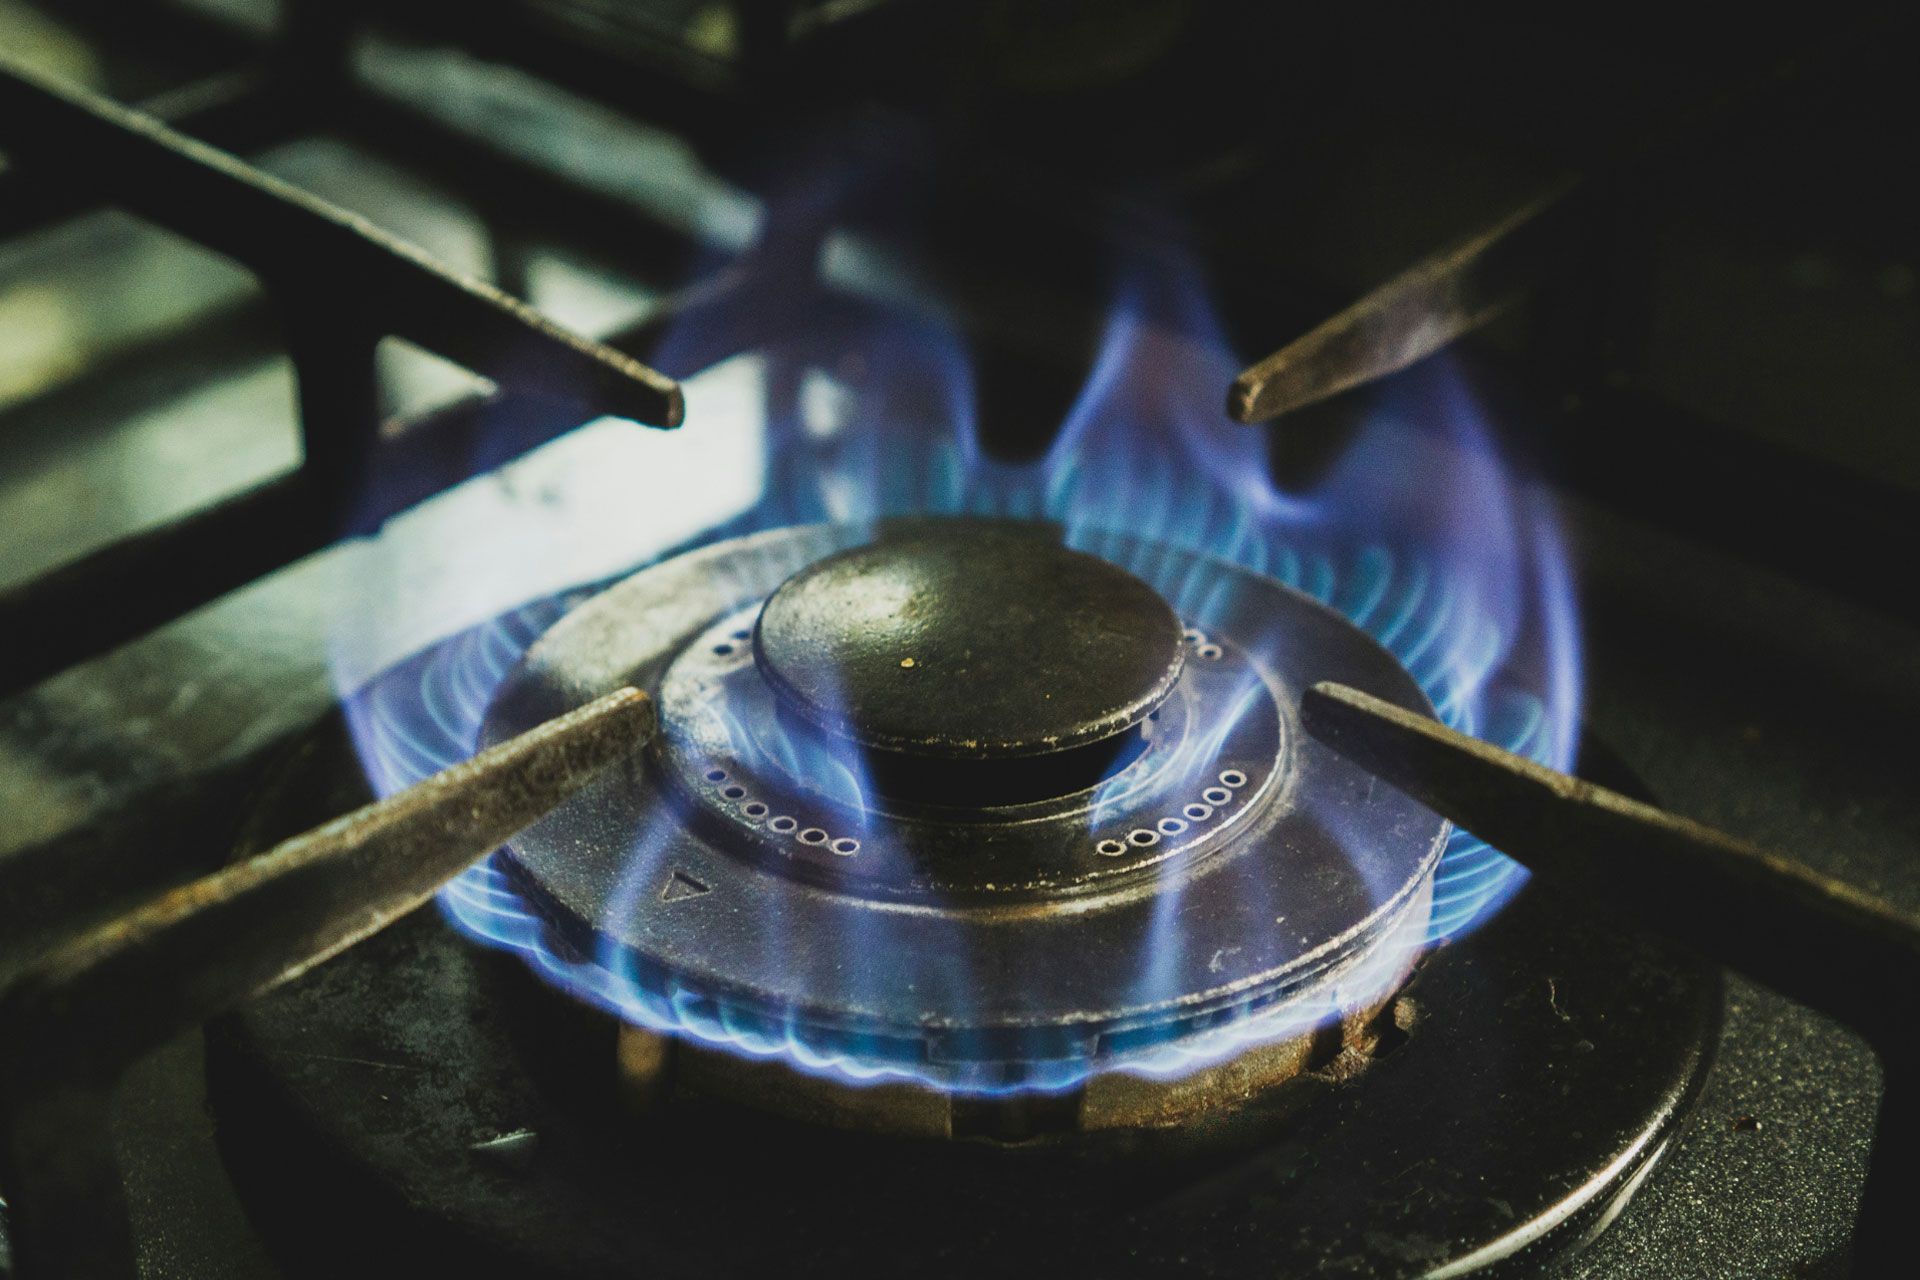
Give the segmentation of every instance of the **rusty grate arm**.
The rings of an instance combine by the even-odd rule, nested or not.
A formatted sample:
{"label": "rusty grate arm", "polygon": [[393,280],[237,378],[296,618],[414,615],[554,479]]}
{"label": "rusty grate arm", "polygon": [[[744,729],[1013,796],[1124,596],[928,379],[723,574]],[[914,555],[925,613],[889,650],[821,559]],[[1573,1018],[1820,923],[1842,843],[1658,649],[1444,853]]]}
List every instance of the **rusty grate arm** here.
{"label": "rusty grate arm", "polygon": [[[0,594],[0,612],[19,622],[20,643],[0,677],[0,692],[16,690],[143,633],[341,535],[344,509],[373,466],[381,443],[376,352],[384,336],[403,338],[492,380],[503,402],[550,405],[556,431],[605,414],[673,428],[685,417],[680,385],[628,354],[574,333],[491,285],[461,276],[373,224],[182,133],[155,117],[18,65],[0,53],[0,148],[14,167],[3,185],[18,196],[22,178],[58,185],[50,209],[73,208],[82,196],[118,206],[245,265],[257,275],[281,314],[298,386],[302,460],[298,470],[142,535],[126,538]],[[240,82],[200,104],[209,117],[256,100]],[[193,104],[170,99],[157,105],[195,121]]]}
{"label": "rusty grate arm", "polygon": [[56,949],[0,993],[0,1163],[19,1275],[74,1280],[127,1280],[138,1273],[108,1118],[108,1098],[121,1071],[137,1056],[304,971],[390,924],[428,899],[445,881],[571,796],[602,770],[630,757],[654,732],[653,703],[637,690],[623,689],[524,733],[403,791],[173,891]]}
{"label": "rusty grate arm", "polygon": [[1574,891],[1593,905],[1690,947],[1806,1003],[1850,1019],[1862,1013],[1851,1001],[1899,972],[1920,979],[1920,918],[1797,861],[1597,785],[1563,774],[1344,685],[1322,683],[1304,695],[1301,713],[1310,733],[1373,773],[1530,868],[1542,882]]}
{"label": "rusty grate arm", "polygon": [[1346,686],[1322,682],[1304,695],[1301,715],[1310,734],[1530,868],[1541,883],[1574,895],[1590,908],[1670,939],[1851,1025],[1874,1046],[1885,1074],[1867,1187],[1852,1248],[1856,1275],[1897,1275],[1911,1269],[1910,1193],[1920,1178],[1920,1009],[1920,917],[1803,863],[1527,760]]}

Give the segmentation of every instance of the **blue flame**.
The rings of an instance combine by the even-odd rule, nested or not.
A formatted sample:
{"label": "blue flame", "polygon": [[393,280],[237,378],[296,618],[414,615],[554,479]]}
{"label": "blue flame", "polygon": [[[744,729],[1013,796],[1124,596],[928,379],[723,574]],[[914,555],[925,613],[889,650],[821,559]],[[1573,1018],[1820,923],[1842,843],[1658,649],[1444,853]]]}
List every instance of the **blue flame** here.
{"label": "blue flame", "polygon": [[[1569,766],[1578,726],[1579,656],[1570,573],[1551,515],[1507,473],[1467,386],[1445,366],[1427,371],[1418,403],[1381,403],[1341,461],[1309,492],[1285,492],[1271,481],[1264,436],[1211,410],[1238,365],[1206,306],[1198,271],[1178,253],[1158,251],[1132,261],[1091,375],[1049,452],[1021,467],[990,458],[979,444],[967,357],[938,315],[883,313],[767,346],[766,495],[744,514],[663,555],[748,532],[824,520],[861,526],[896,514],[989,515],[1056,520],[1073,546],[1117,561],[1158,588],[1183,617],[1201,626],[1220,606],[1213,576],[1178,572],[1148,549],[1155,543],[1199,551],[1282,581],[1346,615],[1404,663],[1447,724],[1558,768]],[[471,937],[521,954],[553,984],[634,1023],[856,1082],[904,1079],[970,1092],[1069,1088],[1085,1079],[1090,1063],[1070,1061],[1012,1080],[932,1067],[878,1047],[823,1042],[795,1024],[749,1017],[667,977],[641,974],[613,947],[588,956],[547,926],[498,856],[462,874],[439,897],[446,916]],[[531,602],[434,646],[351,693],[345,705],[372,782],[387,794],[469,756],[493,692],[525,649],[570,608],[607,583],[595,582]],[[1284,1008],[1238,1013],[1100,1064],[1148,1075],[1174,1076],[1338,1015],[1395,982],[1415,948],[1468,930],[1498,909],[1523,879],[1518,866],[1469,835],[1455,831],[1441,859],[1421,933],[1397,938]],[[1154,940],[1146,940],[1141,981],[1151,988]]]}

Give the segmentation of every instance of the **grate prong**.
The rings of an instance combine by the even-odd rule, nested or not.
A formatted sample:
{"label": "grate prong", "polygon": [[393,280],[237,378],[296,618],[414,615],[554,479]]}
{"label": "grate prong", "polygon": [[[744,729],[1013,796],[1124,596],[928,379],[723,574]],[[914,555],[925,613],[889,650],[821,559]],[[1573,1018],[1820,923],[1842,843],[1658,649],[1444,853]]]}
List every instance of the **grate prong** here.
{"label": "grate prong", "polygon": [[6,1191],[17,1268],[23,1277],[131,1277],[137,1274],[107,1115],[112,1084],[132,1059],[282,983],[392,923],[427,900],[444,882],[573,795],[602,770],[635,752],[654,732],[653,702],[626,687],[527,731],[415,785],[169,893],[58,948],[20,975],[0,996],[0,1177]]}

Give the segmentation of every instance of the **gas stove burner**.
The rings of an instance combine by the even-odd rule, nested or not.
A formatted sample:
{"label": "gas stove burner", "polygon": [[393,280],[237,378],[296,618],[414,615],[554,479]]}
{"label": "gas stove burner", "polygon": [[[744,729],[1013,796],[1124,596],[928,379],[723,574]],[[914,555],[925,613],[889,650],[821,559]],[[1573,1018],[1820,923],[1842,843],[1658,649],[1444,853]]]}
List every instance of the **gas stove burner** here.
{"label": "gas stove burner", "polygon": [[[1426,924],[1442,827],[1298,733],[1295,695],[1310,679],[1335,678],[1419,707],[1412,676],[1333,612],[1258,574],[1148,541],[1100,537],[1101,562],[1077,559],[1041,528],[950,522],[781,530],[705,547],[590,595],[538,601],[407,662],[372,690],[368,724],[399,780],[469,748],[490,696],[489,736],[635,679],[659,698],[662,730],[646,758],[454,885],[444,904],[465,933],[509,946],[525,966],[417,915],[251,1006],[209,1042],[220,1134],[250,1202],[328,1275],[373,1268],[576,1276],[792,1268],[860,1274],[878,1257],[934,1257],[934,1271],[967,1275],[1021,1257],[1031,1270],[1433,1276],[1546,1258],[1603,1226],[1648,1173],[1701,1084],[1721,1007],[1717,973],[1685,955],[1609,932],[1545,893],[1524,893],[1484,927],[1431,951],[1401,985]],[[1073,593],[996,605],[990,566],[1078,573],[1131,593],[1118,564],[1176,603],[1177,645],[1146,598],[1110,653],[1159,654],[1172,676],[1159,696],[1146,661],[1104,688],[1112,728],[1031,755],[965,756],[911,750],[933,734],[876,736],[886,706],[798,687],[848,634],[874,644],[874,672],[964,690],[943,646],[885,649],[833,592],[928,571],[931,541],[984,602],[948,620],[966,626]],[[266,786],[243,847],[250,852],[350,807],[365,795],[346,742],[318,734]],[[827,603],[806,647],[770,643],[787,685],[764,678],[754,632],[781,591]],[[1084,673],[1049,668],[1087,650],[1067,640],[1041,649],[1017,679],[1038,700]],[[1397,642],[1442,707],[1460,711],[1422,624]],[[1456,832],[1439,875],[1499,876]],[[1361,602],[1400,599],[1374,574]],[[379,1222],[394,1231],[341,1233],[340,1221]],[[1388,638],[1419,614],[1395,607]]]}
{"label": "gas stove burner", "polygon": [[1403,977],[1422,936],[1446,824],[1303,736],[1296,722],[1298,692],[1327,678],[1427,711],[1419,686],[1391,656],[1335,612],[1263,576],[1171,546],[1117,544],[1127,564],[1154,563],[1156,578],[1200,585],[1197,615],[1180,619],[1152,588],[1109,561],[1065,548],[1048,526],[934,519],[862,530],[816,525],[723,542],[639,573],[585,603],[535,642],[497,694],[481,736],[497,741],[627,682],[655,692],[663,729],[646,761],[589,789],[513,842],[510,865],[524,889],[582,954],[613,955],[632,981],[747,1034],[786,1039],[813,1057],[961,1094],[1066,1087],[1115,1068],[1158,1074],[1188,1070],[1379,1005]]}

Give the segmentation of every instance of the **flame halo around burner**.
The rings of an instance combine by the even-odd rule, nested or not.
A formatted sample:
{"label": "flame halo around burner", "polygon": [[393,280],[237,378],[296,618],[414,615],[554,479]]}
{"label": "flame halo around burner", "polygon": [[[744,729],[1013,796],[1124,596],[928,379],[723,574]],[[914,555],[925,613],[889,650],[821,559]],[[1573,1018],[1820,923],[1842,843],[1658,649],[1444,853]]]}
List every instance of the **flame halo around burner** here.
{"label": "flame halo around burner", "polygon": [[642,571],[590,600],[536,639],[495,697],[481,737],[499,739],[625,682],[657,691],[664,728],[649,759],[600,782],[513,842],[510,875],[578,952],[738,1035],[799,1045],[820,1061],[863,1061],[877,1078],[907,1078],[959,1092],[1068,1086],[1098,1071],[1175,1061],[1181,1044],[1233,1023],[1249,1043],[1295,1035],[1383,997],[1410,964],[1448,828],[1435,817],[1296,732],[1297,693],[1318,679],[1338,679],[1424,711],[1426,696],[1396,660],[1340,615],[1270,579],[1194,553],[1150,544],[1121,549],[1203,589],[1177,674],[1154,712],[1133,723],[1143,745],[1084,787],[953,817],[937,803],[884,792],[848,740],[791,731],[746,645],[755,608],[795,573],[874,536],[853,527],[807,526],[722,542]]}

